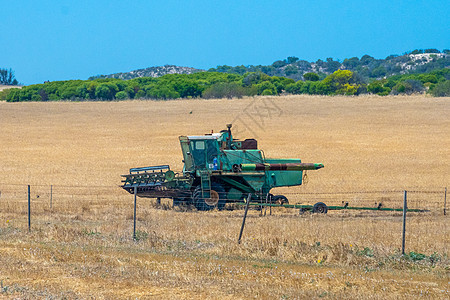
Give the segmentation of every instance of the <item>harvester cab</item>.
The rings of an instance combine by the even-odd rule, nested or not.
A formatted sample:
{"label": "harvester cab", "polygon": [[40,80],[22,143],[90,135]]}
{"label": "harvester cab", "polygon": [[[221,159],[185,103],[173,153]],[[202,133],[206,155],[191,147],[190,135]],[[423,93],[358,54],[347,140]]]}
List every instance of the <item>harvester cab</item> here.
{"label": "harvester cab", "polygon": [[136,187],[137,196],[155,198],[173,198],[174,205],[183,204],[192,204],[199,210],[208,210],[214,208],[223,209],[226,203],[242,201],[246,194],[252,194],[252,200],[256,202],[269,201],[278,201],[287,202],[287,198],[279,195],[275,197],[270,194],[270,190],[275,187],[302,185],[303,170],[316,170],[322,168],[323,164],[303,164],[300,159],[273,159],[265,158],[263,151],[258,149],[256,139],[247,139],[242,141],[233,138],[231,131],[232,125],[228,124],[227,129],[220,132],[203,135],[189,136],[179,136],[183,157],[184,166],[181,174],[174,173],[167,165],[152,167],[130,169],[130,174],[124,175],[125,179],[122,187],[130,193],[134,193]]}

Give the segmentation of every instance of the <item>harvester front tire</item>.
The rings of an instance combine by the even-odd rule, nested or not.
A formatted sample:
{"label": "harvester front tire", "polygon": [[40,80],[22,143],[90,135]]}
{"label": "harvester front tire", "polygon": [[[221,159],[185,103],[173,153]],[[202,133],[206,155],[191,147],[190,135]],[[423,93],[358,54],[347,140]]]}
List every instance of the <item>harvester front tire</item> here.
{"label": "harvester front tire", "polygon": [[219,210],[223,210],[224,207],[226,202],[226,194],[224,189],[220,184],[216,183],[212,183],[211,186],[211,190],[216,192],[219,198],[217,204],[212,206],[207,204],[207,200],[206,202],[202,197],[202,191],[201,186],[197,186],[194,191],[193,193],[193,197],[192,198],[194,206],[200,211],[206,211],[214,209],[216,206]]}

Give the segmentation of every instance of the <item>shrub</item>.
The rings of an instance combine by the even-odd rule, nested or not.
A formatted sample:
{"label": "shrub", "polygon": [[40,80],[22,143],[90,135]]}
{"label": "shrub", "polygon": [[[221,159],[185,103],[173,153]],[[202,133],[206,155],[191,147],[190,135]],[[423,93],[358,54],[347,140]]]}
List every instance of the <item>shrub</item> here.
{"label": "shrub", "polygon": [[137,99],[141,99],[145,98],[146,94],[144,90],[139,90],[135,95],[135,97],[133,98]]}
{"label": "shrub", "polygon": [[367,91],[370,93],[375,94],[382,96],[387,96],[391,91],[391,89],[387,87],[384,87],[382,83],[378,81],[370,83],[367,87]]}
{"label": "shrub", "polygon": [[426,255],[421,253],[417,253],[417,252],[412,251],[408,253],[406,257],[413,261],[418,261],[422,260],[426,258]]}
{"label": "shrub", "polygon": [[[264,95],[275,95],[277,94],[277,90],[275,85],[272,83],[268,81],[265,81],[256,85],[258,95],[262,95],[266,90],[266,94]],[[270,90],[270,94],[268,94],[269,92]]]}
{"label": "shrub", "polygon": [[53,101],[57,100],[61,100],[60,99],[56,94],[49,94],[48,96],[49,100]]}
{"label": "shrub", "polygon": [[305,82],[299,81],[295,83],[292,83],[286,86],[286,92],[292,94],[301,94],[302,92],[302,88]]}
{"label": "shrub", "polygon": [[202,97],[207,99],[214,98],[229,98],[227,99],[236,98],[243,98],[241,97],[245,95],[245,88],[238,84],[239,83],[232,82],[234,83],[219,82],[206,89],[202,94]]}
{"label": "shrub", "polygon": [[399,94],[404,93],[409,95],[413,93],[418,93],[423,92],[424,88],[424,85],[420,81],[412,79],[407,79],[407,80],[399,82],[392,88],[392,92],[391,93],[395,95]]}
{"label": "shrub", "polygon": [[425,84],[425,83],[429,82],[430,83],[437,83],[438,81],[438,79],[436,75],[432,74],[421,74],[417,76],[417,79],[421,81],[421,82]]}
{"label": "shrub", "polygon": [[450,95],[450,80],[446,80],[444,81],[439,83],[435,85],[432,89],[430,87],[430,94],[435,97],[449,97]]}
{"label": "shrub", "polygon": [[176,98],[181,97],[181,98],[194,97],[198,97],[202,95],[203,89],[199,84],[197,81],[190,79],[185,79],[181,80],[175,80],[172,82],[166,82],[162,81],[158,83],[163,84],[167,86],[169,91],[172,87],[174,91],[178,93],[177,97],[173,94],[170,98]]}
{"label": "shrub", "polygon": [[20,100],[21,90],[19,89],[10,89],[8,95],[7,93],[6,98],[7,102],[17,102],[22,100]]}
{"label": "shrub", "polygon": [[73,98],[77,97],[77,92],[76,88],[72,87],[74,88],[68,88],[63,91],[60,96],[60,99],[75,99]]}
{"label": "shrub", "polygon": [[120,91],[116,93],[115,98],[121,100],[127,99],[129,98],[128,94],[124,91]]}
{"label": "shrub", "polygon": [[332,93],[332,91],[329,85],[323,81],[319,81],[315,82],[312,82],[310,89],[311,93],[316,94],[323,95],[327,95],[331,93]]}
{"label": "shrub", "polygon": [[178,92],[171,88],[166,86],[158,86],[152,89],[148,90],[147,91],[147,95],[149,98],[156,99],[163,99],[163,100],[180,98],[180,94]]}
{"label": "shrub", "polygon": [[40,95],[34,94],[33,96],[32,94],[31,101],[42,101],[42,97]]}
{"label": "shrub", "polygon": [[255,72],[253,73],[248,73],[244,74],[244,78],[242,79],[242,83],[244,87],[247,86],[249,86],[260,83],[264,81],[266,81],[270,78],[267,74],[259,72]]}

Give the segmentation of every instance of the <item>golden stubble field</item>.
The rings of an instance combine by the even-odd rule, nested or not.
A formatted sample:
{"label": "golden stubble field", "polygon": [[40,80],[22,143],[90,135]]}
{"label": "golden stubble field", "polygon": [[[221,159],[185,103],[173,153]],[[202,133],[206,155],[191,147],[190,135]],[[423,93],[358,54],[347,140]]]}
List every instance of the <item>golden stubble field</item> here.
{"label": "golden stubble field", "polygon": [[[428,259],[418,261],[402,258],[399,253],[400,243],[401,213],[334,212],[324,216],[297,213],[282,209],[275,210],[272,216],[260,217],[257,211],[250,212],[241,246],[236,243],[243,211],[211,212],[203,213],[156,209],[150,200],[139,200],[138,215],[139,242],[132,241],[132,197],[117,187],[123,174],[131,167],[166,164],[177,170],[182,168],[178,136],[200,134],[224,129],[226,123],[233,123],[236,138],[256,137],[267,157],[301,158],[305,162],[323,162],[326,168],[308,173],[309,183],[301,187],[280,189],[279,193],[348,191],[419,190],[442,190],[450,181],[450,99],[420,96],[398,97],[332,97],[291,96],[222,100],[139,101],[79,103],[0,103],[0,188],[4,189],[0,201],[0,278],[2,284],[0,296],[26,298],[249,298],[327,298],[392,299],[418,297],[449,298],[448,246],[450,242],[448,218],[436,210],[428,213],[410,213],[407,249],[426,254]],[[26,203],[20,199],[26,184],[31,184],[33,191],[60,187],[68,198],[49,209],[35,198],[32,233],[26,231]],[[99,186],[85,194],[69,186]],[[8,192],[19,195],[4,201]]]}

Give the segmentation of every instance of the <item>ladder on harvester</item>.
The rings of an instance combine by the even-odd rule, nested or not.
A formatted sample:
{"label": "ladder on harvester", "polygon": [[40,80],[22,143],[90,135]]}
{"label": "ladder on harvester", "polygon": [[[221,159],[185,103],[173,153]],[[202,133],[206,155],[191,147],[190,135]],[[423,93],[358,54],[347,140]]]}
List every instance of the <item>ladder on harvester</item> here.
{"label": "ladder on harvester", "polygon": [[202,194],[202,198],[205,199],[210,198],[211,182],[211,178],[209,172],[206,170],[200,172],[201,182]]}

